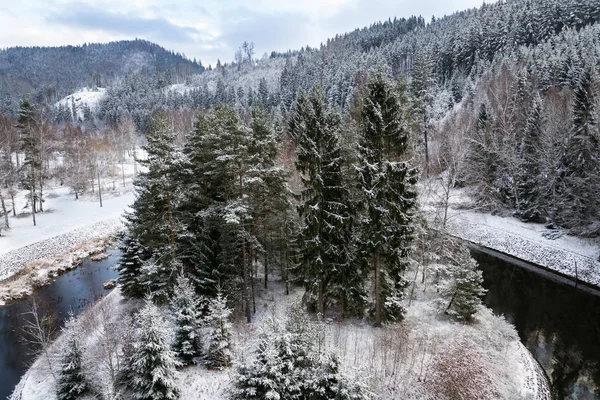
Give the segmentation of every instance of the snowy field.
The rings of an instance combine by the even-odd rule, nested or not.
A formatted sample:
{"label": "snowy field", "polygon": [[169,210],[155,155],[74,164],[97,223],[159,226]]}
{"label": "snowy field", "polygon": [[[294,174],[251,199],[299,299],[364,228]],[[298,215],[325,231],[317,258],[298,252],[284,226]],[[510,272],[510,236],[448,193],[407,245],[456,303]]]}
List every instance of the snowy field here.
{"label": "snowy field", "polygon": [[[452,235],[538,265],[567,276],[600,287],[600,245],[598,241],[570,236],[560,231],[548,229],[543,224],[525,223],[513,217],[506,217],[477,212],[473,208],[466,189],[453,190],[450,195],[446,231]],[[429,221],[438,226],[444,209],[440,204],[440,189],[431,186],[421,189],[422,207]]]}

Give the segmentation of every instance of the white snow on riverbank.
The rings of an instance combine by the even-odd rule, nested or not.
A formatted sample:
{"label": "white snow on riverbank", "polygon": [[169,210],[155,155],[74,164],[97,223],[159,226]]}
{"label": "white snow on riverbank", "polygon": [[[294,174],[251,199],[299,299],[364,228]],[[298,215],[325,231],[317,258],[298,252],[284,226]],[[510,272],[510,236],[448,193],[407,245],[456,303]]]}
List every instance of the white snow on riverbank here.
{"label": "white snow on riverbank", "polygon": [[[541,224],[523,222],[513,217],[493,215],[475,210],[471,202],[466,189],[456,189],[451,191],[449,203],[446,231],[452,235],[538,265],[595,286],[600,286],[600,242],[596,240],[574,237],[559,231],[549,229]],[[422,208],[428,220],[436,227],[442,229],[440,221],[443,220],[442,191],[436,184],[437,180],[421,187],[421,200]]]}
{"label": "white snow on riverbank", "polygon": [[[103,194],[103,206],[100,207],[99,200],[93,195],[82,196],[79,200],[75,200],[68,188],[62,187],[48,191],[44,204],[45,212],[36,214],[37,226],[33,226],[31,215],[22,213],[10,218],[11,230],[3,231],[3,235],[0,239],[0,280],[4,280],[18,272],[26,262],[42,259],[47,259],[63,253],[77,245],[95,238],[112,235],[122,228],[122,216],[134,199],[130,184],[124,187],[118,187],[114,190],[106,190]],[[17,211],[24,200],[24,193],[17,197]]]}
{"label": "white snow on riverbank", "polygon": [[[534,361],[526,349],[520,343],[515,330],[501,317],[494,316],[490,310],[482,309],[478,314],[476,323],[469,325],[452,322],[442,316],[432,302],[436,295],[432,285],[426,293],[418,285],[414,300],[403,323],[374,328],[366,321],[353,320],[341,321],[327,319],[322,323],[315,323],[313,328],[324,333],[323,348],[336,352],[342,361],[342,371],[366,384],[376,399],[390,400],[399,398],[413,400],[431,398],[430,384],[438,358],[457,346],[465,349],[467,357],[483,370],[476,373],[489,374],[498,398],[548,400],[546,395],[547,385],[543,375],[539,375]],[[267,291],[257,284],[257,310],[253,323],[234,322],[233,339],[237,365],[254,357],[253,351],[257,343],[257,331],[266,317],[285,318],[292,304],[301,297],[302,292],[296,289],[288,296],[284,295],[284,283],[272,281]],[[200,364],[180,370],[178,374],[178,385],[181,391],[180,400],[202,399],[207,400],[227,399],[236,366],[220,371],[210,371]],[[97,351],[99,329],[97,322],[91,323],[90,316],[96,315],[104,302],[112,321],[122,321],[132,307],[131,302],[123,302],[118,289],[84,314],[83,333],[87,339],[85,351],[90,377],[95,384],[106,381],[106,372],[99,368],[104,362]],[[23,378],[11,400],[54,400],[54,383],[45,360],[42,356]],[[61,338],[51,348],[51,361],[55,364],[59,355]],[[170,314],[169,308],[164,308],[165,315]]]}

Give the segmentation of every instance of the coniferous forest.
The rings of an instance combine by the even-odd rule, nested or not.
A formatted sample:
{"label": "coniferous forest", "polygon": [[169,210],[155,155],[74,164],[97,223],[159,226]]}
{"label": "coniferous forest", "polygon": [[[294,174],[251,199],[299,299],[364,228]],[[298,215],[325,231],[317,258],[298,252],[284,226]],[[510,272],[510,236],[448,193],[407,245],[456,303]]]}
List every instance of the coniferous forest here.
{"label": "coniferous forest", "polygon": [[[480,300],[486,295],[482,272],[465,245],[448,234],[451,192],[469,198],[476,212],[510,217],[589,241],[600,238],[600,4],[597,0],[503,0],[427,21],[419,16],[391,19],[327,39],[321,45],[256,56],[253,42],[242,42],[232,61],[206,65],[143,40],[49,48],[19,47],[0,49],[0,234],[9,230],[22,191],[28,218],[37,226],[51,187],[58,182],[76,200],[92,195],[102,203],[102,191],[126,184],[126,168],[132,164],[134,201],[122,217],[124,227],[116,237],[120,322],[96,309],[104,347],[91,358],[83,321],[71,318],[60,336],[65,350],[53,369],[57,399],[107,398],[178,399],[186,389],[178,377],[198,370],[218,374],[228,371],[228,399],[325,399],[408,398],[489,399],[516,395],[512,387],[499,385],[496,376],[506,372],[494,354],[510,352],[498,342],[519,339],[509,321],[493,316]],[[372,361],[349,362],[330,348],[349,345],[340,340],[345,323],[359,325],[374,340]],[[265,317],[265,303],[278,301],[274,294],[300,298],[286,309],[285,318]],[[108,363],[102,383],[90,379],[90,359]],[[363,368],[380,371],[375,380],[353,379]],[[439,344],[447,329],[459,330],[450,345]],[[555,377],[551,376],[554,397],[568,398]],[[441,196],[433,205],[424,200],[430,190]],[[438,321],[427,328],[416,314]],[[355,333],[355,355],[362,339]]]}

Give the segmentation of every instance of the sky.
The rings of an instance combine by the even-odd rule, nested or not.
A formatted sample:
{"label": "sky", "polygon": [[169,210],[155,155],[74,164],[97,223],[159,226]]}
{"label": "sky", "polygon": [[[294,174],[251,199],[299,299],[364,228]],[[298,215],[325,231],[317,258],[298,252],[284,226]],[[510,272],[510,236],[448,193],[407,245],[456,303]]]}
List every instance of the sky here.
{"label": "sky", "polygon": [[265,53],[295,49],[308,45],[314,47],[334,36],[390,18],[422,15],[428,22],[432,16],[440,17],[457,11],[480,6],[484,0],[253,0],[249,1],[235,0],[22,0],[18,1],[0,1],[0,48],[16,46],[47,46],[70,45],[142,38],[156,43],[166,48],[200,60],[205,65],[233,61],[235,52],[245,40],[255,44],[255,56],[260,57]]}

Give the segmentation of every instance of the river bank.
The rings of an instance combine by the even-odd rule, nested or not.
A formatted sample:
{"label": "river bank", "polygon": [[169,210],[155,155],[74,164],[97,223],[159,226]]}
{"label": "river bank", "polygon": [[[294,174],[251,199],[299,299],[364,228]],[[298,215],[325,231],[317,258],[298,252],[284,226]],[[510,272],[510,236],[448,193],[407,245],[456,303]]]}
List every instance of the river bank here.
{"label": "river bank", "polygon": [[84,259],[91,256],[95,257],[97,261],[107,257],[105,251],[113,244],[115,236],[123,227],[119,219],[97,223],[83,229],[77,230],[61,235],[0,255],[0,266],[4,268],[5,274],[9,276],[0,282],[0,306],[16,300],[25,298],[31,295],[35,289],[48,285],[55,277],[80,265]]}
{"label": "river bank", "polygon": [[515,258],[557,274],[574,282],[582,282],[600,291],[600,240],[572,236],[559,229],[551,229],[539,223],[525,223],[509,215],[495,215],[478,211],[470,196],[467,188],[452,189],[446,197],[440,181],[432,179],[421,184],[420,193],[421,210],[431,226],[444,231],[451,235],[480,246]]}
{"label": "river bank", "polygon": [[[108,249],[107,253],[109,257],[101,261],[93,261],[89,258],[85,259],[79,267],[66,272],[55,279],[49,285],[36,289],[34,293],[37,305],[40,312],[48,317],[53,329],[59,329],[70,313],[77,315],[110,291],[104,289],[103,283],[118,276],[114,266],[120,256],[118,250]],[[30,337],[25,334],[27,315],[31,311],[32,305],[30,299],[23,299],[0,308],[0,370],[2,374],[0,381],[0,399],[4,400],[8,397],[23,375],[34,362],[39,347],[30,341]]]}

